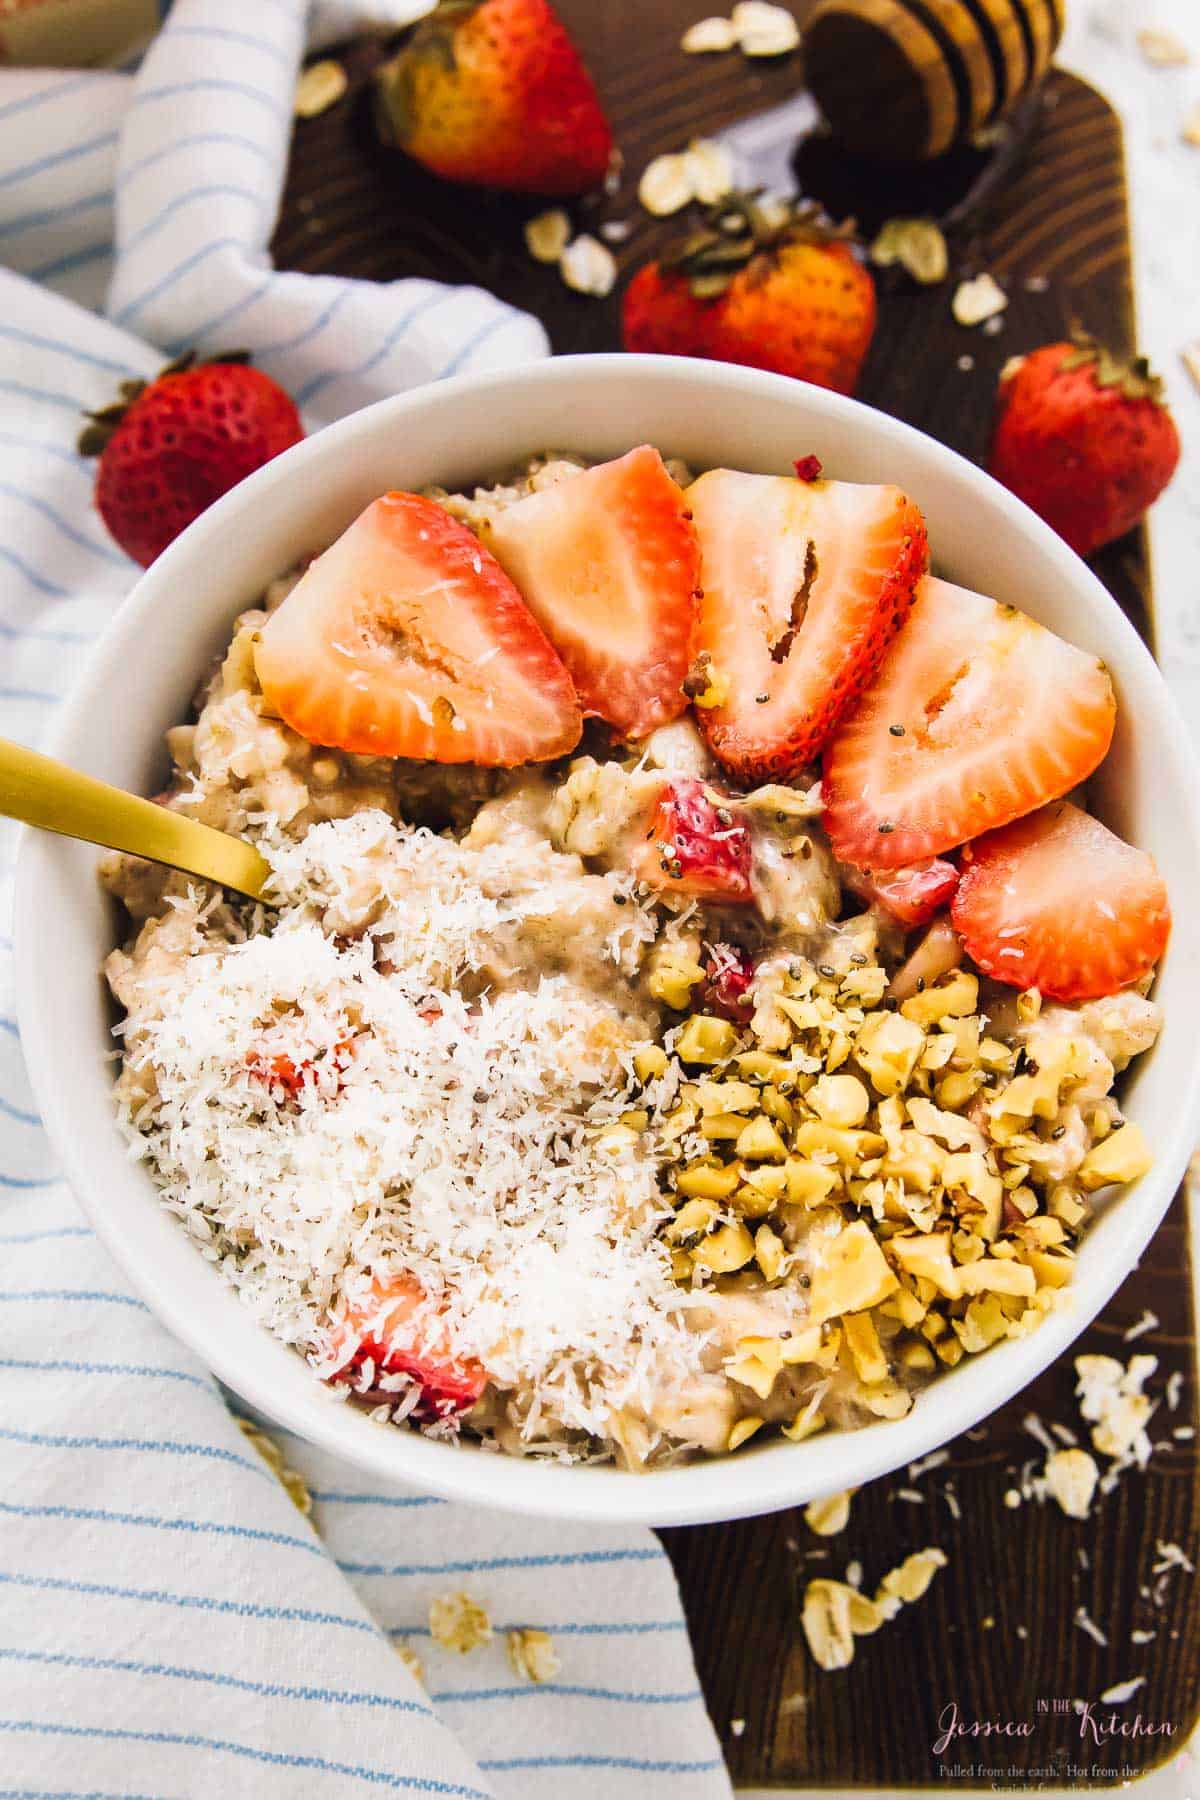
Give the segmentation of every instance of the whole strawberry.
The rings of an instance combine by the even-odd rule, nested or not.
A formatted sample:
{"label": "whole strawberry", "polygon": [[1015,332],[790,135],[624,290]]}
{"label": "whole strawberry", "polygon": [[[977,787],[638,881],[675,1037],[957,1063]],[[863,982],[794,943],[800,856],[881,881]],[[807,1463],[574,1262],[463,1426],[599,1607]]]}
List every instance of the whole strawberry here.
{"label": "whole strawberry", "polygon": [[1000,379],[996,422],[987,465],[991,473],[1041,515],[1081,555],[1086,555],[1130,530],[1169,483],[1180,457],[1180,441],[1174,421],[1163,403],[1162,381],[1151,373],[1144,356],[1122,361],[1081,332],[1070,341],[1046,345],[1011,363]]}
{"label": "whole strawberry", "polygon": [[623,305],[623,340],[626,350],[707,357],[771,370],[845,393],[853,391],[874,332],[876,304],[873,276],[855,255],[843,230],[832,227],[813,205],[786,205],[734,194],[710,209],[703,227],[640,270],[627,289]]}
{"label": "whole strawberry", "polygon": [[612,135],[594,87],[568,33],[546,0],[441,0],[400,53],[377,73],[376,113],[381,136],[442,177],[456,181],[555,196],[577,195],[602,183],[612,154]]}
{"label": "whole strawberry", "polygon": [[147,567],[190,522],[238,482],[305,435],[296,407],[284,390],[264,374],[247,366],[244,352],[196,366],[192,352],[166,368],[152,382],[125,382],[118,403],[89,416],[77,446],[83,455],[99,455],[94,504],[116,542],[137,562]]}

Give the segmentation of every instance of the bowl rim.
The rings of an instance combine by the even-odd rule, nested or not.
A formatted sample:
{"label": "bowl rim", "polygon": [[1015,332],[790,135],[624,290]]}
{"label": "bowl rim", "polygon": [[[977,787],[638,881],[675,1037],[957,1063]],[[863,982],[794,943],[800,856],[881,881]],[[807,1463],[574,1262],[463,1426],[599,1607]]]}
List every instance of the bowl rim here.
{"label": "bowl rim", "polygon": [[[908,1416],[789,1445],[772,1439],[755,1449],[638,1475],[608,1467],[566,1466],[437,1442],[375,1422],[330,1397],[295,1358],[312,1391],[305,1399],[299,1386],[281,1393],[267,1366],[235,1364],[219,1330],[205,1329],[175,1303],[152,1254],[123,1238],[91,1179],[86,1144],[72,1128],[67,1086],[54,1079],[55,1033],[48,1011],[37,1004],[38,970],[54,934],[37,901],[58,840],[25,828],[21,832],[15,894],[17,1013],[34,1096],[68,1182],[113,1258],[162,1323],[234,1392],[268,1418],[378,1479],[501,1510],[594,1523],[682,1525],[769,1513],[821,1492],[878,1478],[972,1427],[1063,1354],[1130,1272],[1176,1192],[1193,1148],[1188,1120],[1200,1110],[1200,1057],[1181,1075],[1173,1136],[1157,1145],[1154,1169],[1120,1205],[1119,1256],[1093,1279],[1086,1298],[1049,1315],[1034,1332],[969,1360],[968,1379],[955,1381],[948,1408],[927,1400],[949,1378],[943,1372]],[[771,374],[728,364],[614,352],[568,357],[427,384],[374,403],[318,431],[254,473],[197,519],[138,579],[101,636],[50,737],[51,755],[76,745],[117,670],[125,667],[125,645],[177,574],[206,544],[225,547],[227,530],[267,487],[336,455],[350,441],[370,439],[386,421],[519,387],[565,388],[579,378],[645,375],[685,389],[792,400],[813,419],[855,424],[881,441],[903,469],[905,450],[974,486],[988,506],[1050,557],[1081,609],[1106,613],[1143,679],[1157,689],[1158,710],[1149,728],[1171,767],[1179,824],[1200,845],[1200,770],[1187,726],[1147,647],[1098,578],[1043,521],[975,464],[919,429],[850,398]],[[846,1458],[811,1451],[832,1443],[852,1451]],[[803,1474],[813,1462],[829,1466],[817,1484]],[[230,1307],[240,1304],[233,1289],[225,1289]]]}

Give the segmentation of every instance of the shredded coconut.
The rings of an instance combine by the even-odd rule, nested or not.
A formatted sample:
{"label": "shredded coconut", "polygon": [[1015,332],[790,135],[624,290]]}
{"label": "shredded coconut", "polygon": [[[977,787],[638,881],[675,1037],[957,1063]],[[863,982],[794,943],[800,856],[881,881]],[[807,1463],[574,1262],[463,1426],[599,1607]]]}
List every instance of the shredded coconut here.
{"label": "shredded coconut", "polygon": [[[452,1357],[481,1362],[497,1388],[531,1394],[523,1435],[606,1434],[615,1406],[648,1404],[663,1384],[694,1369],[697,1350],[657,1227],[663,1216],[653,1157],[603,1143],[600,1128],[617,1113],[630,1027],[615,1004],[560,973],[513,979],[533,958],[513,953],[537,938],[550,906],[562,921],[555,865],[570,865],[570,892],[587,891],[574,859],[496,846],[479,850],[364,812],[312,828],[299,843],[267,845],[281,909],[271,931],[259,911],[244,933],[206,934],[202,918],[187,919],[190,955],[172,965],[169,987],[135,997],[127,1024],[123,1116],[133,1152],[153,1162],[166,1204],[204,1244],[260,1321],[332,1377],[345,1360],[345,1317],[377,1277],[415,1275]],[[610,933],[611,987],[633,949]],[[416,1400],[404,1376],[391,1379],[399,1408]],[[282,1066],[292,1071],[294,1094],[270,1078]]]}

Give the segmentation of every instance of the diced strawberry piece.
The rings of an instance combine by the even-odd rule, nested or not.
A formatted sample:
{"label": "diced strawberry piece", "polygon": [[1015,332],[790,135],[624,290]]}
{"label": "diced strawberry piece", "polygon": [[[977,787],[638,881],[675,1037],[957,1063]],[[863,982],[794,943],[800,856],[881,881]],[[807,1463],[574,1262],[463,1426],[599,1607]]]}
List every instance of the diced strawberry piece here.
{"label": "diced strawberry piece", "polygon": [[251,1049],[245,1060],[249,1073],[270,1088],[281,1087],[288,1098],[295,1099],[308,1087],[315,1085],[323,1068],[332,1068],[338,1076],[337,1090],[341,1087],[340,1076],[349,1065],[354,1053],[352,1039],[339,1040],[329,1055],[320,1059],[304,1058],[297,1062],[287,1053],[273,1053],[260,1049]]}
{"label": "diced strawberry piece", "polygon": [[687,492],[700,542],[702,601],[696,642],[728,696],[722,705],[699,710],[699,725],[715,757],[742,778],[762,781],[791,775],[816,755],[877,667],[912,604],[929,556],[923,516],[898,488],[748,474],[721,469],[701,476]]}
{"label": "diced strawberry piece", "polygon": [[506,767],[563,754],[577,743],[583,721],[569,675],[508,577],[480,542],[435,501],[397,491],[377,499],[309,569],[263,628],[254,654],[266,702],[295,730],[311,742],[359,753]]}
{"label": "diced strawberry piece", "polygon": [[685,495],[667,473],[658,451],[644,445],[618,459],[582,472],[500,511],[489,526],[485,538],[570,671],[586,714],[603,718],[626,738],[639,738],[682,713],[688,703],[681,689],[690,663],[699,581],[699,553]]}
{"label": "diced strawberry piece", "polygon": [[751,874],[752,855],[749,832],[732,808],[710,799],[705,783],[696,777],[677,777],[664,783],[646,826],[636,873],[650,887],[720,904],[745,904],[753,901]]}
{"label": "diced strawberry piece", "polygon": [[[413,1278],[402,1277],[386,1284],[376,1281],[371,1302],[349,1318],[341,1336],[350,1351],[329,1379],[352,1380],[363,1373],[369,1360],[374,1366],[374,1375],[403,1374],[408,1376],[422,1389],[422,1396],[411,1417],[425,1420],[447,1418],[470,1410],[482,1396],[488,1382],[481,1364],[440,1353],[413,1320],[423,1307],[425,1293]],[[396,1401],[402,1396],[371,1387],[368,1397]]]}
{"label": "diced strawberry piece", "polygon": [[740,1024],[748,1023],[754,1012],[752,992],[755,970],[753,959],[741,948],[725,943],[718,943],[713,946],[704,959],[705,979],[700,985],[699,1004],[702,1011],[720,1016]]}
{"label": "diced strawberry piece", "polygon": [[848,869],[843,872],[845,884],[862,898],[881,907],[905,926],[912,927],[926,923],[949,904],[957,887],[959,876],[957,868],[950,862],[936,858],[913,867],[874,874],[869,871]]}
{"label": "diced strawberry piece", "polygon": [[820,478],[822,471],[822,464],[819,458],[813,454],[809,454],[794,460],[793,466],[797,480],[805,482],[813,482]]}
{"label": "diced strawberry piece", "polygon": [[963,871],[952,909],[952,920],[972,960],[985,972],[1010,986],[1038,988],[1045,997],[1080,1002],[1110,995],[1148,975],[1162,956],[1169,937],[1171,918],[1167,890],[1152,858],[1114,835],[1100,821],[1064,800],[983,837],[963,851]]}
{"label": "diced strawberry piece", "polygon": [[1108,750],[1117,706],[1108,672],[1097,658],[1068,643],[1016,609],[930,577],[877,678],[836,733],[826,752],[824,770],[825,825],[838,859],[873,870],[906,868],[1032,811],[1071,790],[1094,770]]}

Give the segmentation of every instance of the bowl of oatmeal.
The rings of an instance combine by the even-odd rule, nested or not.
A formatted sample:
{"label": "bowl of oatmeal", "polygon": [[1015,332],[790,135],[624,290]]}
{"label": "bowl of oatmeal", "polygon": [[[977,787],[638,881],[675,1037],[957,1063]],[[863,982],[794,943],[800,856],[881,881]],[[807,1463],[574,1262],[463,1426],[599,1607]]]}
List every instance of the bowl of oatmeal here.
{"label": "bowl of oatmeal", "polygon": [[162,1318],[246,1401],[370,1472],[491,1505],[583,1518],[689,1522],[770,1510],[880,1475],[966,1429],[1060,1355],[1136,1261],[1183,1173],[1198,1087],[1188,1019],[1200,946],[1186,901],[1200,872],[1196,773],[1179,719],[1148,653],[1089,570],[1013,498],[944,447],[851,401],[751,371],[650,358],[587,357],[430,389],[372,407],[289,452],[211,509],[147,573],[111,628],[53,747],[65,760],[258,842],[274,871],[265,907],[60,840],[27,841],[20,874],[21,1022],[38,1098],[72,1183],[112,1251]]}

